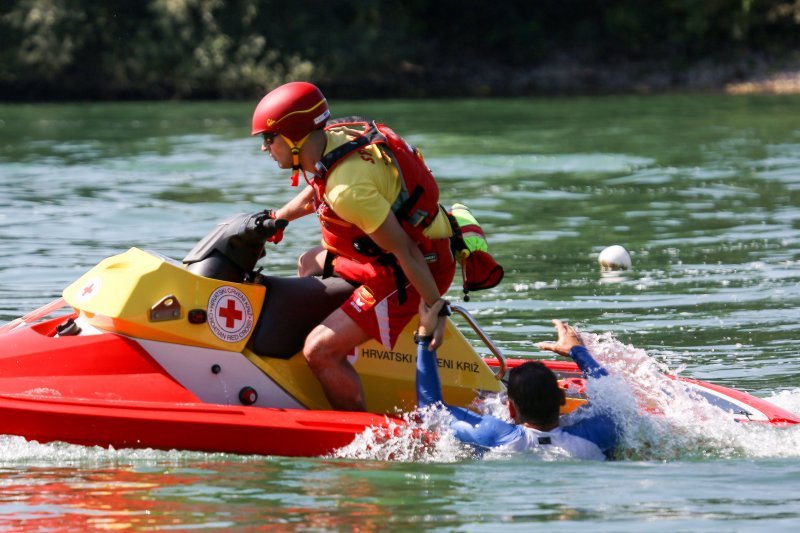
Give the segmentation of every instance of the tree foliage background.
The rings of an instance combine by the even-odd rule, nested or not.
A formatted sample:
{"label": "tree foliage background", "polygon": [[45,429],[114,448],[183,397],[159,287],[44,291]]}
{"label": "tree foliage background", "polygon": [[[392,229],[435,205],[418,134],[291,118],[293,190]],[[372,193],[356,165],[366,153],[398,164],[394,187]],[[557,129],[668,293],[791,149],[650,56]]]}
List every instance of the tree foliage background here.
{"label": "tree foliage background", "polygon": [[6,100],[217,98],[251,98],[284,81],[299,79],[315,81],[336,97],[507,95],[561,92],[589,92],[712,85],[797,63],[800,40],[800,0],[658,0],[514,0],[490,2],[467,0],[329,0],[325,1],[271,0],[6,0],[0,3],[0,98]]}

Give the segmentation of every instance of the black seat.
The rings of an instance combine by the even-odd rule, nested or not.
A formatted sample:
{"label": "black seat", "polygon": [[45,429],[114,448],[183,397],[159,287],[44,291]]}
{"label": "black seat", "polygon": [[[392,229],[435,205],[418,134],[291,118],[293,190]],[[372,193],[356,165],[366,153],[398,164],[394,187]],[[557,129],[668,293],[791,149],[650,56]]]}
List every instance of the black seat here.
{"label": "black seat", "polygon": [[313,277],[294,277],[290,278],[265,277],[263,282],[267,289],[263,308],[250,342],[250,347],[257,355],[287,359],[302,349],[305,339],[309,332],[348,298],[355,288],[352,284],[340,278],[332,277],[324,279]]}

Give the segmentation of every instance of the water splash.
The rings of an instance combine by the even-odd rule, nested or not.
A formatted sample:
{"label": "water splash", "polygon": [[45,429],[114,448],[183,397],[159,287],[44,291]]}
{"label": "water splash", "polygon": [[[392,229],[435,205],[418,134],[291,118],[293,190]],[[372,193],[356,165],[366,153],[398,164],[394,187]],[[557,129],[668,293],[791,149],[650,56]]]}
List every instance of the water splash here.
{"label": "water splash", "polygon": [[[682,371],[683,367],[673,370],[649,356],[645,351],[620,342],[610,333],[597,335],[582,332],[582,338],[593,355],[617,380],[594,380],[594,389],[587,390],[591,397],[609,407],[624,430],[619,452],[619,459],[654,460],[687,460],[709,458],[760,457],[800,457],[800,427],[779,428],[766,424],[737,422],[729,414],[674,378]],[[795,413],[800,403],[800,395],[794,395],[795,407],[785,406]]]}
{"label": "water splash", "polygon": [[[675,378],[685,368],[670,369],[640,349],[622,343],[610,333],[601,334],[581,333],[589,351],[611,374],[608,378],[587,380],[587,392],[592,401],[587,414],[600,410],[614,417],[623,432],[616,458],[622,460],[670,461],[721,458],[755,458],[800,457],[800,425],[792,427],[777,427],[766,424],[736,422],[727,411],[716,406]],[[404,424],[393,426],[389,430],[373,428],[358,436],[350,445],[335,452],[332,457],[410,462],[454,462],[478,457],[473,450],[457,441],[449,428],[449,419],[443,410],[430,409],[404,415]],[[473,406],[478,412],[509,420],[504,395],[490,394]],[[773,394],[769,401],[791,412],[800,412],[800,389]],[[488,454],[484,458],[503,459],[504,454]]]}
{"label": "water splash", "polygon": [[766,398],[769,402],[774,404],[784,409],[793,413],[800,413],[800,389],[791,389],[789,390],[785,390],[773,393],[770,397]]}
{"label": "water splash", "polygon": [[387,428],[379,427],[369,428],[357,436],[351,444],[333,452],[330,458],[366,459],[403,462],[440,463],[450,463],[472,458],[474,453],[472,449],[458,441],[449,428],[449,415],[442,409],[435,406],[431,406],[414,412],[401,414],[402,424],[392,424]]}
{"label": "water splash", "polygon": [[41,443],[18,436],[0,435],[0,468],[18,465],[33,466],[74,466],[78,467],[134,465],[139,466],[177,466],[194,462],[211,462],[228,461],[234,458],[247,458],[229,454],[181,451],[177,450],[133,449],[116,449],[112,447],[85,446],[61,442]]}

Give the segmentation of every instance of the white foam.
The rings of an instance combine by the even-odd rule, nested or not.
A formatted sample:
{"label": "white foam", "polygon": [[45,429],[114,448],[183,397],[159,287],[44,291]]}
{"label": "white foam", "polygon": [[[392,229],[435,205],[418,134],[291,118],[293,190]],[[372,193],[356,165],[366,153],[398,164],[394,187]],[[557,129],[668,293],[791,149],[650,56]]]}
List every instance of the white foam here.
{"label": "white foam", "polygon": [[800,389],[788,389],[773,393],[773,395],[765,399],[781,408],[796,414],[800,414]]}
{"label": "white foam", "polygon": [[112,447],[88,446],[75,445],[62,442],[41,443],[18,436],[0,435],[0,465],[13,465],[20,464],[28,466],[45,465],[74,465],[78,466],[111,464],[116,465],[155,465],[179,465],[189,461],[198,461],[229,460],[232,456],[228,454],[178,451],[178,450],[130,449],[116,449]]}
{"label": "white foam", "polygon": [[433,406],[421,410],[403,415],[404,425],[391,424],[389,428],[370,428],[356,437],[351,444],[338,450],[330,455],[335,458],[365,459],[406,462],[439,462],[443,463],[456,462],[473,456],[472,449],[457,441],[449,427],[449,415],[440,408]]}
{"label": "white foam", "polygon": [[[603,402],[619,407],[614,411],[625,430],[619,452],[621,458],[657,460],[690,459],[712,457],[800,457],[800,427],[781,428],[765,424],[736,422],[728,413],[711,404],[678,381],[667,376],[669,369],[639,349],[621,343],[610,334],[596,335],[583,333],[582,337],[598,361],[622,381],[635,398],[637,409],[632,413],[627,406],[619,405],[615,395],[621,391],[614,386],[614,380],[608,380],[609,390],[601,391]],[[590,389],[589,396],[597,398]]]}

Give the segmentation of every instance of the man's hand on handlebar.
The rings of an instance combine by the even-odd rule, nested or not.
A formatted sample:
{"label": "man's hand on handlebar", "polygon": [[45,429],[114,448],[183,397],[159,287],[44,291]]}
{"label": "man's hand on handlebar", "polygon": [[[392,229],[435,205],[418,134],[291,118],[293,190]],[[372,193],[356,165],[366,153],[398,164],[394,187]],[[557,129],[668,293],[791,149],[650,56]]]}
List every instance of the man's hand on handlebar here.
{"label": "man's hand on handlebar", "polygon": [[262,227],[273,230],[271,232],[267,237],[267,241],[272,243],[277,244],[283,239],[284,229],[288,224],[288,220],[281,218],[277,218],[275,210],[270,209],[265,211],[267,217],[274,222],[270,223],[267,221]]}

